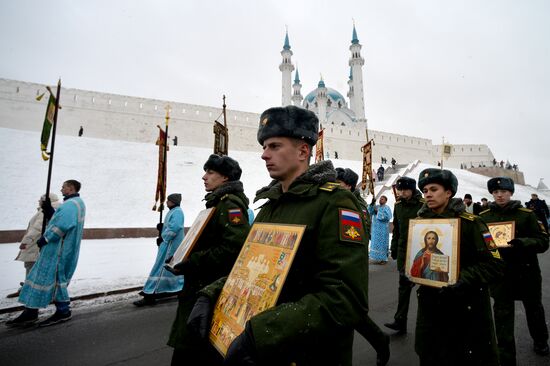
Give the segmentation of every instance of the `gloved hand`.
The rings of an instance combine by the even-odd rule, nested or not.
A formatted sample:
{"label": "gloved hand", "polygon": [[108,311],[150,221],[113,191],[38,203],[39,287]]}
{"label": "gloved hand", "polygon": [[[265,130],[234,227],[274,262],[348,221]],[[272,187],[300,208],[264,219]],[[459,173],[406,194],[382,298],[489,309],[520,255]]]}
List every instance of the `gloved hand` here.
{"label": "gloved hand", "polygon": [[164,268],[171,273],[177,276],[184,275],[186,274],[186,267],[188,270],[189,264],[183,264],[189,262],[188,258],[185,262],[178,263],[172,267],[168,264],[172,261],[173,257],[174,256],[171,256],[165,260],[165,263]]}
{"label": "gloved hand", "polygon": [[244,331],[236,338],[233,341],[229,347],[225,357],[223,365],[228,366],[236,366],[241,365],[250,366],[254,366],[258,364],[258,359],[251,327],[249,322],[247,322]]}
{"label": "gloved hand", "polygon": [[163,228],[163,223],[159,223],[156,225],[156,229],[160,232],[162,232]]}
{"label": "gloved hand", "polygon": [[199,296],[192,309],[187,321],[187,326],[190,331],[204,340],[207,338],[209,332],[209,328],[213,312],[213,308],[209,299],[205,296]]}
{"label": "gloved hand", "polygon": [[512,246],[514,248],[523,248],[524,246],[522,240],[517,238],[509,241],[508,244]]}
{"label": "gloved hand", "polygon": [[158,237],[157,236],[156,241],[157,246],[160,246],[161,245],[163,241],[162,237]]}
{"label": "gloved hand", "polygon": [[44,216],[44,217],[46,220],[50,220],[53,215],[55,211],[51,204],[49,197],[47,197],[43,200],[45,201],[42,201],[41,206]]}
{"label": "gloved hand", "polygon": [[397,259],[397,251],[395,250],[391,250],[391,258],[395,260]]}
{"label": "gloved hand", "polygon": [[48,244],[48,243],[44,237],[42,235],[38,241],[37,240],[37,245],[39,248],[40,249],[47,244]]}
{"label": "gloved hand", "polygon": [[455,284],[447,286],[442,287],[439,291],[440,296],[444,299],[446,299],[450,300],[460,298],[464,296],[466,292],[468,285],[463,282],[459,280]]}

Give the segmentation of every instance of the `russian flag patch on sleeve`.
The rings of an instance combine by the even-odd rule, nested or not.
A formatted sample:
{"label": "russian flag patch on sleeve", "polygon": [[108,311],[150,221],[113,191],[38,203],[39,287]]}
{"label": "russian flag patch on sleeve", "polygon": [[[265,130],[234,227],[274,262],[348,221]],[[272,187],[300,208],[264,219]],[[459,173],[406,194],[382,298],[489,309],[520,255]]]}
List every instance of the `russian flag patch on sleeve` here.
{"label": "russian flag patch on sleeve", "polygon": [[234,225],[244,224],[244,221],[242,212],[240,208],[235,208],[231,209],[228,209],[229,222]]}
{"label": "russian flag patch on sleeve", "polygon": [[362,220],[361,216],[358,212],[350,210],[344,209],[339,209],[340,233],[340,239],[346,241],[361,242],[363,238],[363,231]]}

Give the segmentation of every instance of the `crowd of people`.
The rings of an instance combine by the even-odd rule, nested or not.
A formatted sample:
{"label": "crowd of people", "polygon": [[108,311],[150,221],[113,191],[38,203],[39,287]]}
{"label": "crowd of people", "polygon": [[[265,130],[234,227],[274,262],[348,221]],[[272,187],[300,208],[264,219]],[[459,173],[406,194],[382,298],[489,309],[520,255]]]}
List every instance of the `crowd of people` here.
{"label": "crowd of people", "polygon": [[[415,335],[415,350],[422,365],[515,365],[514,316],[515,299],[523,301],[535,353],[548,356],[548,333],[541,298],[541,274],[536,255],[549,249],[547,228],[539,222],[548,212],[534,196],[525,209],[519,201],[511,200],[515,182],[505,177],[491,178],[486,185],[493,202],[473,203],[471,195],[455,198],[459,183],[452,171],[433,168],[423,169],[417,180],[402,176],[396,183],[397,200],[394,206],[391,245],[388,236],[392,212],[385,195],[367,205],[357,188],[358,175],[349,168],[335,168],[330,160],[309,164],[317,140],[319,121],[313,112],[293,106],[269,108],[260,117],[257,139],[263,150],[262,156],[272,181],[257,191],[255,201],[265,200],[253,222],[304,225],[305,230],[276,304],[246,320],[243,332],[232,341],[224,357],[207,341],[215,305],[229,273],[244,243],[252,224],[248,199],[244,194],[240,164],[229,156],[210,155],[204,166],[205,207],[216,209],[187,258],[171,267],[167,265],[184,236],[184,216],[180,206],[182,196],[178,192],[167,197],[168,212],[159,232],[157,258],[135,306],[153,305],[159,297],[177,294],[179,301],[168,343],[173,348],[172,365],[351,365],[354,330],[358,331],[377,351],[377,365],[386,365],[390,357],[389,338],[369,316],[368,291],[368,263],[382,265],[388,262],[388,256],[397,261],[398,277],[398,305],[393,321],[383,325],[399,334],[406,334],[410,294],[417,285],[418,306]],[[35,234],[22,244],[21,251],[30,250],[35,242],[40,252],[38,256],[17,255],[29,271],[18,297],[26,307],[19,316],[7,322],[8,327],[28,325],[38,320],[38,309],[54,303],[57,310],[53,316],[40,323],[42,327],[71,319],[67,287],[76,267],[86,208],[79,195],[80,183],[70,179],[62,185],[64,203],[55,208],[53,196],[41,198],[40,212],[48,224],[43,235]],[[416,283],[406,270],[409,223],[416,218],[429,220],[454,219],[459,221],[460,245],[458,251],[460,270],[455,282],[449,282],[449,275],[436,277],[445,285],[437,287]],[[418,262],[414,270],[418,275],[432,269],[427,264],[431,256],[438,255],[439,237],[437,231],[428,231],[423,235],[425,247],[417,254]],[[515,234],[506,247],[495,247],[487,223],[515,221]],[[29,229],[39,227],[40,217],[32,218]]]}

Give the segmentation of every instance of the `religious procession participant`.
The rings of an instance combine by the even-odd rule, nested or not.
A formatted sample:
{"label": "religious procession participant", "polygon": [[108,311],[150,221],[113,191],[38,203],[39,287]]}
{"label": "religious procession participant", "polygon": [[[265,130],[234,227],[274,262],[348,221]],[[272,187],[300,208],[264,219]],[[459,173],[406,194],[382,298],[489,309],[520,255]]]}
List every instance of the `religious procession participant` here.
{"label": "religious procession participant", "polygon": [[[228,350],[224,365],[288,365],[292,362],[298,365],[351,365],[354,327],[363,321],[368,310],[367,287],[368,278],[366,236],[359,209],[352,194],[335,183],[336,174],[330,160],[309,166],[312,149],[318,138],[318,120],[313,112],[293,106],[270,108],[261,114],[257,140],[263,147],[262,158],[273,181],[257,193],[256,200],[266,199],[254,222],[306,225],[306,229],[276,305],[272,308],[255,315],[246,323],[244,332],[233,341]],[[221,280],[202,290],[188,323],[202,336],[206,338],[214,305],[225,280]]]}
{"label": "religious procession participant", "polygon": [[75,180],[67,180],[62,185],[61,192],[64,197],[64,202],[54,213],[50,200],[46,199],[43,207],[45,218],[53,213],[45,231],[37,243],[40,250],[39,257],[26,279],[23,287],[19,296],[19,301],[25,305],[23,312],[16,318],[7,322],[7,326],[23,326],[38,321],[38,308],[46,308],[52,301],[56,307],[56,312],[49,318],[39,323],[39,326],[48,326],[71,320],[70,299],[67,288],[76,269],[82,236],[86,209],[85,205],[79,194],[81,183]]}
{"label": "religious procession participant", "polygon": [[374,205],[374,197],[372,202],[368,207],[368,211],[372,218],[371,235],[371,242],[369,254],[370,263],[375,264],[387,264],[389,247],[389,223],[392,217],[392,213],[390,208],[387,204],[387,196],[382,195],[379,200],[379,205]]}
{"label": "religious procession participant", "polygon": [[458,187],[458,180],[451,171],[434,168],[423,169],[419,176],[418,185],[424,195],[425,203],[417,214],[423,219],[460,218],[459,275],[457,283],[441,288],[420,285],[418,291],[418,307],[415,340],[415,350],[419,357],[421,366],[433,365],[486,366],[499,365],[498,354],[489,295],[489,285],[499,280],[503,276],[504,265],[494,245],[487,227],[478,216],[467,213],[461,199],[454,198]]}
{"label": "religious procession participant", "polygon": [[161,234],[157,241],[158,249],[156,259],[148,278],[140,294],[143,298],[132,303],[138,307],[156,304],[156,299],[176,294],[183,289],[184,279],[182,276],[177,276],[165,269],[164,266],[167,259],[172,257],[184,238],[184,214],[180,206],[182,197],[180,193],[173,193],[168,196],[166,204],[169,210],[165,217],[164,224],[158,224]]}
{"label": "religious procession participant", "polygon": [[516,352],[514,334],[515,300],[521,300],[524,306],[529,332],[533,340],[533,347],[536,354],[543,355],[549,355],[548,334],[544,309],[541,299],[542,293],[542,279],[537,254],[546,252],[549,248],[548,235],[542,226],[537,222],[537,218],[533,211],[523,207],[520,201],[511,199],[514,192],[514,181],[507,177],[497,177],[490,179],[487,183],[488,191],[494,196],[494,202],[489,203],[489,209],[481,212],[480,216],[487,224],[514,221],[513,239],[509,241],[510,247],[499,248],[499,250],[506,265],[504,278],[491,286],[491,295],[495,301],[493,306],[498,347],[502,366],[516,365]]}
{"label": "religious procession participant", "polygon": [[197,299],[197,291],[220,277],[228,275],[248,234],[250,227],[248,220],[248,199],[244,193],[243,185],[240,179],[242,171],[237,161],[228,156],[220,156],[212,154],[203,166],[205,173],[202,178],[204,180],[206,208],[216,208],[213,214],[195,245],[188,259],[174,267],[175,274],[184,276],[185,282],[183,290],[179,297],[179,301],[176,318],[173,323],[168,343],[174,350],[172,360],[172,365],[188,364],[193,365],[212,365],[221,364],[223,358],[208,342],[198,339],[189,334],[186,323],[192,308]]}
{"label": "religious procession participant", "polygon": [[[365,318],[363,323],[357,326],[356,329],[372,346],[377,351],[377,365],[386,365],[390,356],[390,350],[389,345],[390,341],[389,336],[385,334],[375,322],[366,314],[364,314]],[[340,185],[343,188],[352,192],[357,200],[357,204],[361,209],[364,216],[363,219],[367,233],[370,226],[370,216],[367,210],[367,204],[361,196],[356,188],[358,180],[358,175],[352,170],[348,168],[336,168],[337,177],[336,180]],[[368,267],[368,262],[364,264]],[[367,243],[368,241],[368,234],[367,236]]]}
{"label": "religious procession participant", "polygon": [[398,334],[403,334],[407,332],[407,322],[411,291],[414,285],[405,274],[405,269],[409,224],[409,220],[416,218],[424,203],[421,192],[416,187],[416,180],[408,177],[400,177],[396,183],[396,188],[400,194],[400,199],[394,204],[393,231],[391,245],[391,255],[392,259],[397,260],[397,268],[399,275],[398,304],[393,323],[383,324],[387,327],[398,332]]}

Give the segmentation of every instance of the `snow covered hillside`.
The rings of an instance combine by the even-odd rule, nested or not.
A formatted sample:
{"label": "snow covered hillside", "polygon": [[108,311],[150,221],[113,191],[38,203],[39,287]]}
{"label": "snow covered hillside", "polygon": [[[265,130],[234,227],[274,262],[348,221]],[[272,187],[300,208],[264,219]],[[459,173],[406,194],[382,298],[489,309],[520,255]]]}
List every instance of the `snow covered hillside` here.
{"label": "snow covered hillside", "polygon": [[[87,205],[86,228],[143,227],[154,227],[158,219],[158,213],[151,210],[153,206],[156,183],[158,148],[152,140],[149,144],[58,135],[56,139],[55,156],[51,190],[58,194],[63,180],[76,179],[82,182],[81,195]],[[25,229],[30,218],[35,211],[38,197],[45,192],[48,164],[41,159],[39,145],[40,133],[0,128],[0,163],[2,174],[0,181],[0,191],[2,195],[0,202],[0,230]],[[181,206],[185,214],[185,225],[189,227],[198,212],[204,208],[203,198],[205,193],[202,181],[203,165],[211,153],[211,149],[170,146],[168,157],[168,180],[167,193],[182,192],[183,198]],[[259,153],[230,151],[230,155],[239,161],[243,172],[242,178],[247,196],[253,201],[255,191],[271,182]],[[452,168],[459,181],[458,198],[470,192],[476,202],[482,197],[490,197],[486,189],[487,177]],[[361,174],[362,165],[361,161],[333,160],[335,167],[348,167]],[[516,186],[515,198],[525,202],[535,190],[525,186]],[[416,179],[420,171],[429,165],[420,164],[408,175]],[[539,192],[539,198],[548,199],[550,195]],[[393,197],[388,190],[389,203],[393,207]]]}

